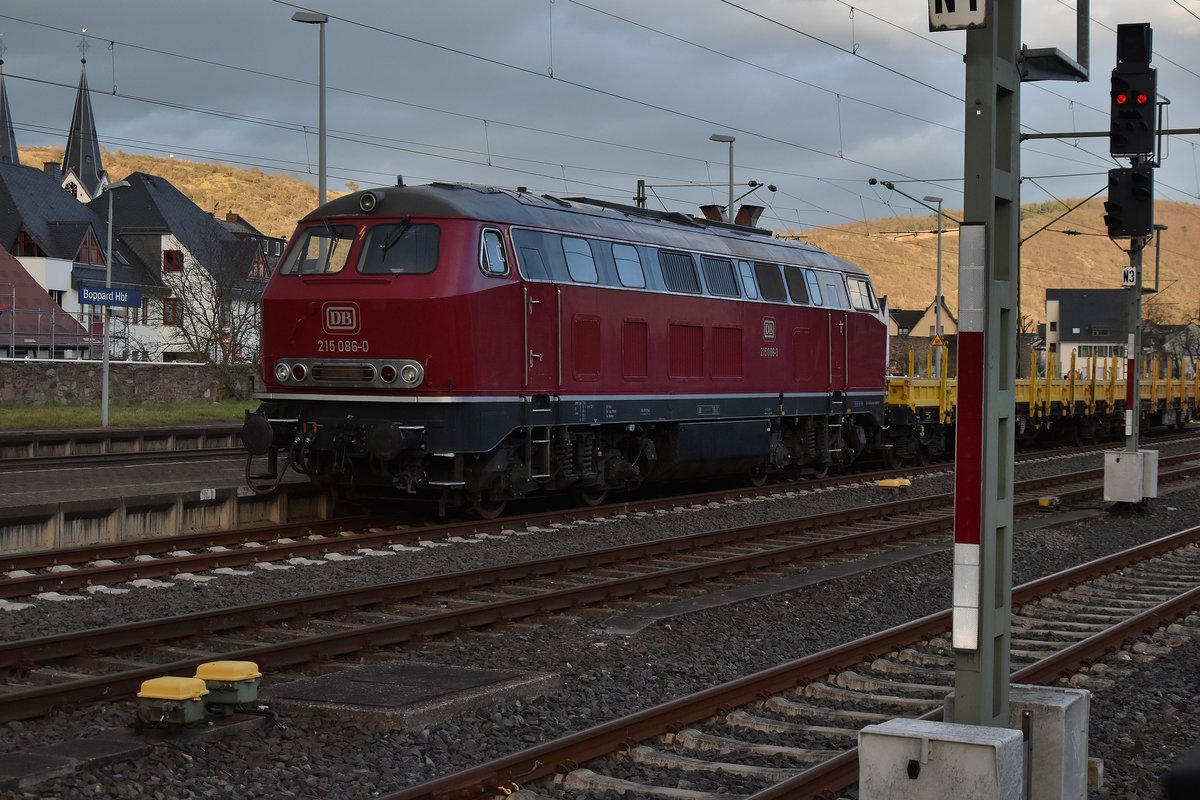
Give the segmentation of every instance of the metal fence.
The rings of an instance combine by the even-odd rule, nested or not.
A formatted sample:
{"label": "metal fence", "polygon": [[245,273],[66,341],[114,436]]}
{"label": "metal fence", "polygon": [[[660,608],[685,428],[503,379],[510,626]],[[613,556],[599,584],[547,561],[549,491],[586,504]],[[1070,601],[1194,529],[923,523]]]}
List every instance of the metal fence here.
{"label": "metal fence", "polygon": [[51,358],[80,359],[102,357],[102,318],[100,314],[86,311],[74,314],[58,308],[48,309],[22,309],[2,308],[0,312],[0,347],[5,358]]}

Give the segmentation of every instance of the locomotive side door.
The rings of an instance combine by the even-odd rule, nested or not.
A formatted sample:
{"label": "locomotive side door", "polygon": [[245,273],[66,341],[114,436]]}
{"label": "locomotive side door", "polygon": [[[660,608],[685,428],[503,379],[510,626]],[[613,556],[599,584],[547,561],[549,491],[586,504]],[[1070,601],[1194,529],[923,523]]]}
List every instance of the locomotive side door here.
{"label": "locomotive side door", "polygon": [[561,380],[561,289],[556,284],[525,281],[523,285],[523,363],[524,389],[533,394],[557,394]]}
{"label": "locomotive side door", "polygon": [[848,313],[844,310],[832,309],[828,312],[829,338],[829,391],[844,391],[847,385],[846,377]]}

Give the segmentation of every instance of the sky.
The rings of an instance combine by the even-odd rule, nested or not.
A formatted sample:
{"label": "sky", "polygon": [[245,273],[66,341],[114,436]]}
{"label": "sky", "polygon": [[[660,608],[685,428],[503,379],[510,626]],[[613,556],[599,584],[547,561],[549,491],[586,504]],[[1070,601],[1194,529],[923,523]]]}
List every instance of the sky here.
{"label": "sky", "polygon": [[[964,33],[929,31],[926,0],[442,0],[307,0],[303,3],[263,0],[0,0],[0,50],[18,146],[64,145],[80,73],[81,42],[86,42],[86,68],[101,144],[106,149],[295,173],[315,183],[318,170],[318,26],[290,21],[296,9],[326,13],[327,167],[329,190],[432,181],[524,187],[536,192],[632,203],[639,178],[647,183],[650,207],[693,213],[698,204],[727,202],[730,145],[709,140],[712,134],[732,135],[735,193],[750,191],[749,180],[777,187],[755,189],[745,201],[768,206],[760,225],[801,230],[883,217],[927,214],[919,204],[868,179],[889,180],[909,195],[943,197],[946,210],[962,208]],[[1151,22],[1160,94],[1172,100],[1169,128],[1200,127],[1200,0],[1091,0],[1091,82],[1025,82],[1020,93],[1023,131],[1066,134],[1108,130],[1109,82],[1118,23]],[[1105,194],[1108,169],[1126,164],[1108,156],[1108,137],[1029,140],[1022,147],[1023,203]],[[1022,41],[1030,48],[1055,47],[1075,56],[1075,1],[1037,0],[1023,4]],[[1156,178],[1158,199],[1200,201],[1200,136],[1173,136]]]}

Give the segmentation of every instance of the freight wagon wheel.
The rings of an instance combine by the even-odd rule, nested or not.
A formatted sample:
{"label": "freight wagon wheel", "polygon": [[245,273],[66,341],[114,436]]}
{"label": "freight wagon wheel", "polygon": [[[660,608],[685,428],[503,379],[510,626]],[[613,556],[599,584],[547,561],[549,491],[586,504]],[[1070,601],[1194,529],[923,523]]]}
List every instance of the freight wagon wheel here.
{"label": "freight wagon wheel", "polygon": [[918,442],[914,447],[914,461],[917,466],[927,466],[931,460],[928,450]]}
{"label": "freight wagon wheel", "polygon": [[575,495],[578,501],[583,505],[589,507],[595,507],[601,505],[607,498],[607,490],[601,487],[594,486],[576,488]]}
{"label": "freight wagon wheel", "polygon": [[897,447],[893,444],[884,447],[882,453],[883,461],[886,467],[891,470],[899,470],[902,465],[903,458]]}

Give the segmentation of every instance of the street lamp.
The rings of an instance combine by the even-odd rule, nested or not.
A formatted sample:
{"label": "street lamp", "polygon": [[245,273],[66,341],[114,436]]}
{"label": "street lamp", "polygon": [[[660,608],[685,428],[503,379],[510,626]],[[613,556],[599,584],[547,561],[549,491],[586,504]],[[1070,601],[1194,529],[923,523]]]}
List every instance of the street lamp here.
{"label": "street lamp", "polygon": [[326,201],[326,107],[325,26],[328,21],[328,16],[322,13],[306,11],[296,11],[291,19],[298,22],[319,25],[319,144],[318,149],[319,171],[319,204],[324,205]]}
{"label": "street lamp", "polygon": [[[101,427],[107,427],[109,423],[109,361],[111,314],[111,306],[105,304],[103,318],[102,355],[102,387],[101,410]],[[112,268],[113,192],[118,189],[130,187],[129,181],[122,180],[108,185],[106,190],[109,198],[108,209],[107,244],[105,253],[106,273],[106,289],[111,288],[112,274]]]}
{"label": "street lamp", "polygon": [[726,212],[726,222],[732,223],[734,216],[734,184],[733,153],[733,145],[735,137],[723,134],[713,134],[708,138],[713,142],[728,143],[729,147],[729,167],[728,196],[729,200]]}
{"label": "street lamp", "polygon": [[941,319],[942,303],[942,236],[943,232],[942,215],[943,198],[935,196],[926,195],[923,200],[928,203],[932,202],[937,204],[937,266],[935,320],[935,336],[940,339],[942,331]]}
{"label": "street lamp", "polygon": [[[942,252],[943,218],[942,208],[943,198],[929,195],[920,200],[898,188],[890,181],[879,181],[873,177],[867,182],[871,185],[882,184],[885,188],[894,191],[935,212],[937,217],[937,258],[936,281],[935,314],[935,338],[940,339],[942,331],[941,315],[942,307]],[[935,348],[935,362],[936,376],[941,377],[941,346]],[[936,203],[936,209],[928,203]]]}
{"label": "street lamp", "polygon": [[10,324],[10,344],[9,353],[10,357],[15,359],[15,326],[16,304],[16,286],[10,283],[0,283],[0,285],[8,286],[11,291]]}

